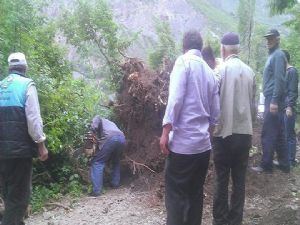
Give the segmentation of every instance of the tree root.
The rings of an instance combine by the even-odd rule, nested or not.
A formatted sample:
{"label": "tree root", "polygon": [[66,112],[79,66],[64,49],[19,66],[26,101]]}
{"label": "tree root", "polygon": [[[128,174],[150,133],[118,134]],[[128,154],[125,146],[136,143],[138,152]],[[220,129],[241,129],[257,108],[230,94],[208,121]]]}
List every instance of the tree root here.
{"label": "tree root", "polygon": [[137,171],[139,171],[138,167],[140,166],[144,167],[150,171],[154,173],[158,173],[152,169],[148,166],[142,163],[137,162],[129,157],[127,156],[125,156],[126,160],[130,161],[131,163],[132,161],[133,169],[133,174],[135,175]]}
{"label": "tree root", "polygon": [[51,202],[53,203],[46,203],[45,206],[51,207],[52,206],[56,207],[60,207],[68,211],[72,210],[71,209],[71,208],[60,203],[56,202]]}

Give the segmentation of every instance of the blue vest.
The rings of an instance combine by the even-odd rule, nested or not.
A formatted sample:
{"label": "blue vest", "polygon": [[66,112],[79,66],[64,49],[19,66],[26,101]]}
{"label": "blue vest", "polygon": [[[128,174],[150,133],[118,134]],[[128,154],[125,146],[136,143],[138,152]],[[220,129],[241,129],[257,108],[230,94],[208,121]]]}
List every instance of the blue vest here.
{"label": "blue vest", "polygon": [[23,158],[32,157],[36,155],[36,151],[37,145],[33,141],[28,132],[27,121],[25,112],[26,94],[29,85],[33,82],[31,79],[21,76],[17,74],[11,74],[0,82],[0,159],[17,158]]}

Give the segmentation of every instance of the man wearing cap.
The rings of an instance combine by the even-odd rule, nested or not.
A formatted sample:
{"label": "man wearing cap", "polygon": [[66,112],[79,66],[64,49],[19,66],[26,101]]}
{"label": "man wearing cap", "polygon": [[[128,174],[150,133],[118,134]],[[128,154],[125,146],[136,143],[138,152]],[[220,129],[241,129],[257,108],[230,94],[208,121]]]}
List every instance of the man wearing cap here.
{"label": "man wearing cap", "polygon": [[167,213],[167,225],[200,225],[202,219],[203,197],[203,188],[208,168],[211,147],[210,136],[210,129],[216,125],[219,112],[219,104],[218,87],[212,71],[202,58],[201,51],[203,43],[200,33],[196,31],[190,31],[184,34],[183,43],[184,54],[178,57],[176,61],[170,77],[169,98],[163,121],[163,130],[160,141],[160,146],[162,153],[167,155],[165,172],[166,194],[165,198]]}
{"label": "man wearing cap", "polygon": [[17,225],[24,224],[23,219],[26,210],[29,203],[31,188],[32,158],[38,154],[41,161],[48,159],[48,151],[44,143],[46,138],[43,132],[43,127],[37,93],[35,85],[33,81],[26,77],[27,64],[24,53],[13,53],[8,57],[9,69],[9,76],[0,82],[0,176],[3,183],[3,196],[5,208],[2,220],[2,225]]}
{"label": "man wearing cap", "polygon": [[284,125],[285,92],[286,86],[286,66],[287,64],[285,56],[283,52],[279,47],[280,41],[280,34],[276,29],[272,29],[264,36],[266,39],[269,52],[269,56],[267,60],[263,74],[263,93],[265,97],[265,101],[264,120],[262,130],[262,154],[261,164],[257,167],[253,167],[252,169],[257,172],[272,172],[273,166],[273,159],[274,151],[276,151],[279,164],[278,168],[284,172],[289,172],[290,168],[288,158],[288,153],[285,140]]}
{"label": "man wearing cap", "polygon": [[[252,131],[252,121],[255,114],[255,93],[256,88],[255,75],[251,68],[241,61],[238,56],[240,43],[238,34],[231,32],[224,34],[221,40],[221,54],[224,62],[220,67],[220,118],[214,134],[213,143],[213,157],[216,175],[213,205],[213,225],[242,225],[243,211],[245,195],[245,178],[249,155],[249,151],[251,147]],[[232,179],[232,193],[229,205],[228,203],[228,187],[230,175]]]}

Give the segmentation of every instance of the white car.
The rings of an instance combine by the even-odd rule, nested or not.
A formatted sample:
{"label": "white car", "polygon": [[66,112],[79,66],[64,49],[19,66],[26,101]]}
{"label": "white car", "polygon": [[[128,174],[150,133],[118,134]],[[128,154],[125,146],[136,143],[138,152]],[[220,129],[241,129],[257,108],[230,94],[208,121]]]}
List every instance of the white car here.
{"label": "white car", "polygon": [[264,109],[265,108],[264,105],[265,98],[263,94],[264,93],[260,93],[258,104],[257,113],[257,118],[259,119],[263,119]]}

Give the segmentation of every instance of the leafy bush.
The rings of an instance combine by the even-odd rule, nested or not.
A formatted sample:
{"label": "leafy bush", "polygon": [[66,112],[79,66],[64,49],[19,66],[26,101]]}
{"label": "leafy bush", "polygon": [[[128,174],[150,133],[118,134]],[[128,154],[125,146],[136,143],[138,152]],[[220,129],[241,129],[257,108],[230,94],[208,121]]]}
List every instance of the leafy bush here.
{"label": "leafy bush", "polygon": [[[100,107],[99,102],[105,100],[105,96],[100,90],[98,85],[88,80],[74,80],[72,74],[72,69],[70,63],[65,60],[65,51],[54,40],[57,28],[54,24],[48,23],[39,10],[43,10],[40,0],[36,0],[26,1],[22,0],[8,1],[0,0],[0,59],[0,77],[5,77],[7,74],[7,58],[10,53],[18,51],[25,53],[29,66],[29,70],[27,75],[35,81],[38,91],[42,116],[44,123],[44,131],[47,137],[47,146],[50,152],[50,158],[44,163],[35,160],[34,173],[35,176],[32,200],[34,210],[40,208],[45,201],[52,198],[58,198],[63,194],[69,193],[77,195],[82,191],[81,181],[69,159],[68,150],[80,146],[83,139],[83,135],[87,125],[91,119],[96,114],[105,114],[109,113]],[[47,176],[38,176],[46,172]]]}
{"label": "leafy bush", "polygon": [[156,19],[155,22],[156,24],[155,29],[156,27],[156,32],[158,36],[158,42],[156,46],[149,52],[148,56],[148,60],[150,65],[152,69],[157,69],[163,64],[164,60],[173,61],[175,61],[177,55],[179,51],[176,49],[176,45],[172,35],[169,23],[165,21],[160,21]]}

